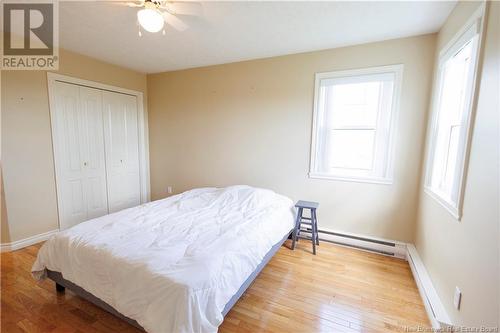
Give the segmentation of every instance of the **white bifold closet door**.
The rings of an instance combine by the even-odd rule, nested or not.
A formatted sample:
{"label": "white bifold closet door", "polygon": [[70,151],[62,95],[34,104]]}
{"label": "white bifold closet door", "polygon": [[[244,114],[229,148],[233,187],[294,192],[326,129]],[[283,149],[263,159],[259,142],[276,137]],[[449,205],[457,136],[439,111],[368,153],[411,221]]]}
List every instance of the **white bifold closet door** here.
{"label": "white bifold closet door", "polygon": [[53,140],[56,168],[56,178],[58,194],[60,228],[65,229],[86,220],[140,204],[140,186],[137,100],[135,96],[101,90],[57,81],[54,88],[54,101],[55,107],[52,111]]}
{"label": "white bifold closet door", "polygon": [[102,96],[99,90],[64,83],[56,82],[56,94],[55,99],[56,109],[53,113],[53,125],[55,158],[57,173],[58,194],[63,204],[59,206],[61,221],[61,229],[65,229],[88,219],[100,216],[108,213],[107,188],[103,138],[102,103]]}
{"label": "white bifold closet door", "polygon": [[135,96],[115,93],[104,91],[103,96],[104,120],[104,133],[106,152],[106,164],[108,191],[108,197],[109,213],[113,212],[126,208],[136,206],[140,204],[140,181],[138,141],[137,102]]}

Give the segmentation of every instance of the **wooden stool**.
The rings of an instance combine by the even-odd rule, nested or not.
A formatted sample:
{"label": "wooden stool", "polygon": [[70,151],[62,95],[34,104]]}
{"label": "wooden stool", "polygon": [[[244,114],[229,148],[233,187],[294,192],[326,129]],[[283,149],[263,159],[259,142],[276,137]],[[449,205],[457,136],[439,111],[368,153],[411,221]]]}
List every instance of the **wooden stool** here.
{"label": "wooden stool", "polygon": [[[297,216],[294,230],[292,238],[292,250],[294,250],[296,241],[301,238],[304,239],[308,239],[312,240],[313,250],[313,254],[316,255],[316,245],[319,245],[319,239],[317,225],[317,221],[316,210],[320,204],[316,202],[303,201],[301,200],[296,203],[295,207],[297,207]],[[304,209],[310,209],[310,217],[303,217]],[[302,236],[300,235],[301,232],[310,233],[312,237]],[[303,224],[307,225],[311,227],[310,229],[303,229],[301,228]]]}

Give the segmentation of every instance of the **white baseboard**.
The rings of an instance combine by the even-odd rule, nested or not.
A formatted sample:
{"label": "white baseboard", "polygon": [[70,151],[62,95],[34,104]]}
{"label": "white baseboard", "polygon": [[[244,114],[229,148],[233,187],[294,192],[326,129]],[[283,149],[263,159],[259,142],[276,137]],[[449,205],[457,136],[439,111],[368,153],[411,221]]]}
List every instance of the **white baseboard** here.
{"label": "white baseboard", "polygon": [[368,251],[396,257],[406,259],[406,243],[397,241],[384,239],[376,237],[357,234],[322,228],[318,230],[320,240],[356,248]]}
{"label": "white baseboard", "polygon": [[437,331],[452,332],[453,325],[433,285],[429,275],[423,263],[420,258],[414,244],[407,244],[407,260],[411,269],[420,294],[426,309],[426,311],[433,328]]}
{"label": "white baseboard", "polygon": [[56,233],[60,231],[57,229],[58,230],[54,230],[33,236],[20,240],[8,243],[6,243],[0,244],[0,252],[8,252],[13,251],[32,245],[46,240]]}

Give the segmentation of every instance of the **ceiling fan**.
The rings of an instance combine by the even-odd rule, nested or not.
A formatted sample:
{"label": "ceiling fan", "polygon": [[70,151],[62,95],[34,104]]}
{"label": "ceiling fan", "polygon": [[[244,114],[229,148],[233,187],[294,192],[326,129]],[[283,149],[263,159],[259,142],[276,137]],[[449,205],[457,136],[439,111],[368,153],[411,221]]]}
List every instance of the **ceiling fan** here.
{"label": "ceiling fan", "polygon": [[[119,3],[131,7],[140,8],[137,13],[137,18],[140,25],[143,29],[149,32],[155,33],[163,30],[163,34],[165,34],[164,25],[165,23],[171,26],[178,31],[185,31],[189,26],[178,17],[179,15],[202,16],[202,5],[198,2],[187,1],[179,2],[175,1],[153,0],[139,0],[139,1]],[[139,36],[143,35],[139,29]]]}

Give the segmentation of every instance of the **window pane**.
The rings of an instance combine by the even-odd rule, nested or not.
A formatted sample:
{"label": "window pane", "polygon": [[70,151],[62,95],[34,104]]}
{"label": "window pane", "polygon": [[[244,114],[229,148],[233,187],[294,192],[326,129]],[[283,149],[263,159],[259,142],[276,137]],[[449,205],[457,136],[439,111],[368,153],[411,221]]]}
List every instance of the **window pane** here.
{"label": "window pane", "polygon": [[329,121],[329,127],[333,128],[352,127],[369,127],[376,128],[377,119],[380,103],[382,82],[363,82],[361,83],[343,84],[339,84],[329,87],[329,97],[331,101],[329,104],[329,110],[330,114]]}
{"label": "window pane", "polygon": [[451,128],[446,159],[443,181],[442,185],[442,189],[448,193],[451,193],[453,185],[455,178],[457,164],[457,160],[459,144],[460,126],[454,126]]}
{"label": "window pane", "polygon": [[356,169],[371,170],[373,165],[375,134],[375,130],[330,130],[328,137],[328,164],[329,168],[343,168]]}
{"label": "window pane", "polygon": [[454,55],[442,65],[442,79],[439,100],[438,116],[436,128],[434,152],[430,183],[431,187],[444,198],[449,201],[454,202],[457,196],[455,183],[457,182],[459,169],[457,163],[460,161],[459,154],[463,153],[460,140],[465,109],[471,96],[472,61],[473,42],[469,41]]}
{"label": "window pane", "polygon": [[320,73],[321,79],[317,81],[315,107],[315,128],[312,156],[311,175],[321,177],[337,176],[343,178],[350,178],[364,180],[374,179],[379,182],[391,179],[392,164],[389,160],[391,149],[391,137],[390,133],[394,114],[393,109],[393,96],[396,85],[395,81],[401,79],[402,65],[396,65],[369,69],[361,69],[336,73]]}
{"label": "window pane", "polygon": [[467,82],[471,59],[472,44],[470,41],[466,46],[453,57],[446,62],[444,67],[442,92],[439,119],[440,124],[459,124],[463,109]]}

